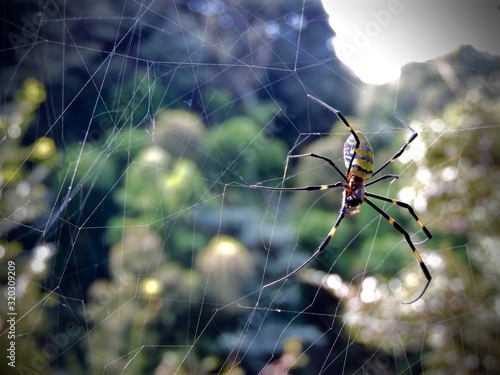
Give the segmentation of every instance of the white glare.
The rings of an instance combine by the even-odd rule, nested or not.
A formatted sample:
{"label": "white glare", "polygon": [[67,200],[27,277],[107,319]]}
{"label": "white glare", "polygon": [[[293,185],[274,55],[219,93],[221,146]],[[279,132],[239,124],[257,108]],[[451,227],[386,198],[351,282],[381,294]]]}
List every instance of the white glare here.
{"label": "white glare", "polygon": [[424,199],[426,198],[422,196],[418,196],[414,199],[413,204],[413,206],[416,211],[422,212],[426,210],[427,206],[427,199]]}
{"label": "white glare", "polygon": [[417,172],[416,175],[417,179],[422,183],[425,184],[429,183],[432,179],[432,175],[429,169],[425,167],[420,167]]}
{"label": "white glare", "polygon": [[336,275],[328,275],[325,281],[325,283],[327,287],[335,290],[339,288],[342,284],[342,280],[341,280],[340,276]]}
{"label": "white glare", "polygon": [[296,30],[300,30],[301,29],[307,25],[307,21],[304,17],[303,14],[291,13],[286,16],[285,17],[286,22],[293,28]]}
{"label": "white glare", "polygon": [[202,14],[208,17],[216,15],[221,14],[225,11],[225,6],[223,2],[219,0],[192,0],[188,2],[188,4],[191,10]]}
{"label": "white glare", "polygon": [[434,268],[435,269],[440,268],[443,264],[443,260],[440,255],[438,255],[435,253],[431,254],[429,254],[425,260],[425,262],[430,268]]}
{"label": "white glare", "polygon": [[378,298],[379,294],[377,290],[377,280],[373,277],[368,277],[363,280],[362,285],[362,289],[360,295],[361,300],[365,303],[370,303],[376,301]]}
{"label": "white glare", "polygon": [[46,268],[46,264],[48,259],[54,254],[54,249],[48,244],[43,244],[36,247],[33,251],[33,255],[31,260],[30,265],[31,270],[35,273],[39,273],[43,272]]}
{"label": "white glare", "polygon": [[425,151],[426,147],[425,143],[420,139],[417,138],[411,145],[407,150],[408,156],[414,161],[418,161],[422,159],[425,155]]}
{"label": "white glare", "polygon": [[265,27],[265,29],[266,35],[273,39],[275,39],[280,36],[280,25],[275,22],[268,22]]}
{"label": "white glare", "polygon": [[368,277],[364,279],[362,283],[362,288],[365,289],[371,290],[375,290],[377,286],[377,280],[373,277]]}
{"label": "white glare", "polygon": [[7,132],[8,136],[14,139],[18,138],[21,134],[21,128],[16,124],[8,127]]}
{"label": "white glare", "polygon": [[442,172],[442,174],[443,180],[447,181],[447,182],[455,180],[457,176],[458,172],[456,167],[454,167],[448,166],[450,167],[446,167]]}
{"label": "white glare", "polygon": [[23,197],[23,198],[28,196],[30,192],[31,188],[28,182],[23,181],[18,184],[16,188],[16,193],[17,193],[19,197]]}
{"label": "white glare", "polygon": [[434,119],[431,123],[430,125],[433,131],[438,133],[444,131],[446,125],[444,121],[441,119]]}
{"label": "white glare", "polygon": [[414,287],[418,286],[420,283],[420,274],[419,274],[412,272],[413,273],[409,273],[406,277],[405,283],[409,286]]}
{"label": "white glare", "polygon": [[[357,1],[323,0],[323,5],[329,16],[329,22],[336,35],[333,41],[336,54],[342,62],[349,66],[360,79],[367,83],[380,84],[395,80],[399,77],[402,66],[413,61],[423,62],[448,53],[463,45],[469,44],[477,49],[500,55],[500,43],[491,35],[490,30],[497,30],[498,19],[497,2],[491,1],[478,2],[459,0],[445,0],[437,2],[430,0],[411,1],[391,0],[363,0]],[[480,20],[482,27],[471,27],[470,15]],[[443,32],[443,25],[446,25],[446,32]]]}
{"label": "white glare", "polygon": [[415,189],[412,187],[404,187],[406,188],[402,188],[398,193],[398,198],[400,201],[407,202],[413,202],[414,198],[415,200],[416,193]]}

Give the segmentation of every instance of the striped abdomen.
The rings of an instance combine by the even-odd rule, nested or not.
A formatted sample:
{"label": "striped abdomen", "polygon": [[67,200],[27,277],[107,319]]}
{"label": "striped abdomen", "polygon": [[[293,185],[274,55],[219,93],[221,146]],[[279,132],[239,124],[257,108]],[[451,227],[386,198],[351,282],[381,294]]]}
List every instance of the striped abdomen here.
{"label": "striped abdomen", "polygon": [[[373,173],[373,166],[374,162],[373,151],[367,138],[360,132],[356,132],[360,142],[357,150],[356,148],[356,154],[352,162],[350,173],[365,180],[371,177]],[[344,144],[344,161],[347,169],[349,167],[356,145],[356,141],[352,133]]]}

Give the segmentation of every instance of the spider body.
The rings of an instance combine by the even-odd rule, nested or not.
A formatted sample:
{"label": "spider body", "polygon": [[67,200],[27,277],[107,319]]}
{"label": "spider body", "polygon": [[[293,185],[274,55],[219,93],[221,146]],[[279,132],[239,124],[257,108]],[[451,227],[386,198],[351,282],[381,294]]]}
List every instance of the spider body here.
{"label": "spider body", "polygon": [[[367,138],[360,132],[355,132],[357,140],[352,133],[346,141],[344,145],[344,162],[347,170],[351,172],[347,174],[347,180],[344,189],[345,200],[347,208],[351,208],[359,206],[364,202],[365,194],[365,181],[371,177],[373,173],[374,160],[372,148]],[[359,208],[353,211],[346,212],[351,215],[359,212]],[[358,141],[360,146],[356,147]]]}
{"label": "spider body", "polygon": [[[344,162],[347,169],[346,173],[342,172],[332,160],[326,157],[313,153],[298,155],[289,155],[288,158],[314,157],[325,161],[335,170],[342,180],[333,184],[313,185],[302,187],[285,188],[269,187],[258,185],[252,185],[251,187],[265,190],[292,191],[304,190],[309,191],[342,188],[343,192],[342,204],[338,218],[329,232],[317,249],[303,264],[283,277],[264,286],[264,288],[285,280],[299,271],[325,249],[345,216],[357,214],[360,210],[361,204],[365,203],[374,209],[392,226],[403,235],[419,264],[427,282],[421,293],[414,299],[404,304],[413,303],[422,297],[429,285],[432,278],[415,245],[423,243],[432,238],[431,234],[414,212],[413,208],[408,204],[394,199],[367,192],[365,187],[387,179],[396,180],[399,176],[392,174],[386,174],[374,180],[369,180],[385,168],[402,154],[406,148],[418,135],[404,120],[395,114],[396,118],[412,132],[405,144],[388,160],[374,171],[374,159],[373,150],[366,136],[360,132],[355,132],[341,112],[329,106],[315,97],[307,95],[312,99],[336,115],[351,133],[344,145],[343,152]],[[418,224],[427,238],[419,243],[414,243],[409,233],[395,220],[377,205],[372,202],[370,198],[390,203],[406,209]]]}
{"label": "spider body", "polygon": [[344,187],[344,196],[345,204],[347,209],[357,207],[356,211],[347,211],[346,213],[351,215],[356,213],[360,210],[359,206],[364,202],[365,196],[365,185],[364,187],[365,180],[352,174],[348,175],[348,179]]}
{"label": "spider body", "polygon": [[[348,138],[344,145],[344,162],[346,167],[352,175],[359,177],[365,180],[369,179],[373,175],[374,167],[374,157],[372,148],[368,140],[365,135],[358,131],[356,132],[357,140],[352,133]],[[356,148],[357,141],[359,141],[359,146]]]}

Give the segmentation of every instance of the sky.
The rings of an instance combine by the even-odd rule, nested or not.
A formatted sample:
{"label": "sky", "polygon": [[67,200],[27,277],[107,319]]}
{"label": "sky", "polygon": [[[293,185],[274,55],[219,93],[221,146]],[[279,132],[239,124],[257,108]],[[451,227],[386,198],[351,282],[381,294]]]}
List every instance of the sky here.
{"label": "sky", "polygon": [[408,62],[422,62],[449,53],[461,45],[469,44],[480,50],[500,56],[500,0],[350,0],[323,0],[323,4],[329,16],[329,22],[336,34],[332,41],[337,56],[354,71],[356,75],[366,83],[381,84],[394,80],[399,77],[401,67]]}

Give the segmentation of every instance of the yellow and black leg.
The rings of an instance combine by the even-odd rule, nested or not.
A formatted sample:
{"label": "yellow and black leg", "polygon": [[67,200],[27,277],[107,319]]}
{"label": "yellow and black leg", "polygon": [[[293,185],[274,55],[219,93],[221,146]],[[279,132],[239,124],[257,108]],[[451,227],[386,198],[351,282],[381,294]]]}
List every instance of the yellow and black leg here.
{"label": "yellow and black leg", "polygon": [[420,294],[416,298],[412,300],[407,302],[402,302],[405,304],[410,304],[415,302],[421,298],[427,289],[430,283],[432,278],[428,270],[419,253],[411,240],[409,233],[396,221],[379,207],[369,200],[365,198],[365,202],[377,211],[381,215],[398,231],[405,237],[406,241],[410,247],[421,268],[423,273],[427,280],[427,282],[424,288]]}
{"label": "yellow and black leg", "polygon": [[420,242],[413,244],[418,245],[426,242],[432,238],[432,235],[415,213],[413,209],[409,204],[390,198],[371,193],[365,192],[366,196],[387,202],[397,206],[405,208],[412,216],[419,225],[425,234],[427,238]]}
{"label": "yellow and black leg", "polygon": [[297,268],[286,275],[274,281],[263,286],[265,288],[284,281],[297,273],[305,267],[325,249],[334,235],[337,229],[345,215],[346,211],[345,201],[339,215],[334,225],[328,234],[315,251],[308,259]]}

